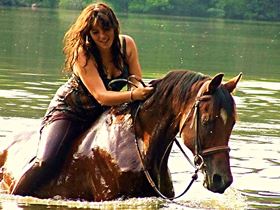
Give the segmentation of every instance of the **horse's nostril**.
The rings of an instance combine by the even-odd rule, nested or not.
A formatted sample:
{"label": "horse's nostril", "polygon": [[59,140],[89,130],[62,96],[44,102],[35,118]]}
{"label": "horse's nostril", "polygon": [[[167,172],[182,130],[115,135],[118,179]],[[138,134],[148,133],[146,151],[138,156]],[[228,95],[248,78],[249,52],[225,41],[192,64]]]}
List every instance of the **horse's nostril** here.
{"label": "horse's nostril", "polygon": [[225,190],[231,185],[232,181],[232,176],[223,176],[216,173],[212,176],[212,180],[207,179],[211,182],[209,184],[208,182],[207,188],[211,190],[212,192],[219,193],[224,193]]}
{"label": "horse's nostril", "polygon": [[219,185],[222,181],[222,177],[219,175],[218,174],[214,174],[213,179],[213,183],[217,185],[218,183]]}

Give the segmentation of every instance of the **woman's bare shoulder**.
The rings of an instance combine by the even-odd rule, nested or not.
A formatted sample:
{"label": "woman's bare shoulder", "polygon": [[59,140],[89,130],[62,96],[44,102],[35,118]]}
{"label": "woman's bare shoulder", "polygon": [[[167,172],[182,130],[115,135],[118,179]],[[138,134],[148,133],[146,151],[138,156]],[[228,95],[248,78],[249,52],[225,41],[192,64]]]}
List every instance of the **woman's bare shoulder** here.
{"label": "woman's bare shoulder", "polygon": [[77,58],[74,66],[75,66],[79,68],[74,68],[74,72],[78,74],[82,73],[81,72],[81,70],[86,70],[88,68],[92,68],[92,64],[94,67],[96,64],[95,59],[90,55],[88,56],[86,51],[82,48],[79,48],[77,54]]}
{"label": "woman's bare shoulder", "polygon": [[127,35],[119,35],[124,38],[125,38],[126,43],[126,47],[127,55],[130,57],[133,53],[134,55],[137,50],[136,44],[134,40],[131,36]]}
{"label": "woman's bare shoulder", "polygon": [[128,35],[122,34],[121,36],[120,34],[120,39],[124,38],[126,42],[127,45],[135,45],[135,41],[134,41],[133,37],[132,37]]}
{"label": "woman's bare shoulder", "polygon": [[80,47],[77,52],[77,57],[76,61],[79,65],[83,65],[82,66],[86,64],[87,56],[87,54],[85,50],[81,47]]}

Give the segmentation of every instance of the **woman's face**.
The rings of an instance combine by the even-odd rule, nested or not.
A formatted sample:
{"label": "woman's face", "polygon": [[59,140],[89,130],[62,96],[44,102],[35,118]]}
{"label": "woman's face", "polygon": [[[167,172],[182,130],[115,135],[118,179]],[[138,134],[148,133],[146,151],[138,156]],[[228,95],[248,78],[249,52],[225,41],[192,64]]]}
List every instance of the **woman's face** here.
{"label": "woman's face", "polygon": [[91,31],[90,29],[90,34],[95,43],[100,50],[103,50],[110,49],[114,40],[114,29],[112,28],[105,29],[100,25],[99,21],[96,21],[93,25]]}

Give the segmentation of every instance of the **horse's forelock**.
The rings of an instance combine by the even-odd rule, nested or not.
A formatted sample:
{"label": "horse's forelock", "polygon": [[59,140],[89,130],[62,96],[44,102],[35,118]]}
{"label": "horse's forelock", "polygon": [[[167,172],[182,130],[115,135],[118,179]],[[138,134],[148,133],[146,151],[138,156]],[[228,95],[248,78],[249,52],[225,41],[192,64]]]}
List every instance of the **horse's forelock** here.
{"label": "horse's forelock", "polygon": [[224,108],[228,115],[233,116],[235,115],[235,103],[233,98],[231,94],[222,86],[219,87],[221,88],[218,88],[214,95],[215,95],[216,100],[219,104],[218,103],[219,109]]}

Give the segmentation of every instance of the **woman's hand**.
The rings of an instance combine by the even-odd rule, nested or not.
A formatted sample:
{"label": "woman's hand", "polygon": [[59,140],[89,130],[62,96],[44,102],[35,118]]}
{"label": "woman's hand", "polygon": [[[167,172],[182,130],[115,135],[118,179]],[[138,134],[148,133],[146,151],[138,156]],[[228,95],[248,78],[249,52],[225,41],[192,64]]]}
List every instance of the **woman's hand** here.
{"label": "woman's hand", "polygon": [[131,99],[132,101],[139,100],[144,100],[149,96],[151,95],[154,89],[153,87],[137,87],[139,88],[132,89],[131,92]]}

